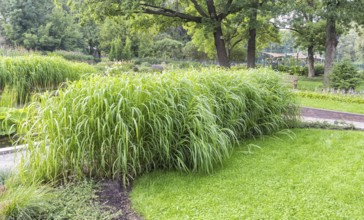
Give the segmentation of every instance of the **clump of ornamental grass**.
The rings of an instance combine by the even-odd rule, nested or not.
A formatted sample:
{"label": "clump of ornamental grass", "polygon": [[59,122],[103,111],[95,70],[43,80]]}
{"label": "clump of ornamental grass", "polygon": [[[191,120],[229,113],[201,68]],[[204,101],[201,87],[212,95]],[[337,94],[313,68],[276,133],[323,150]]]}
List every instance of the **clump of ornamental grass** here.
{"label": "clump of ornamental grass", "polygon": [[46,94],[38,97],[38,102],[34,102],[30,108],[29,117],[23,127],[27,134],[25,138],[28,144],[27,159],[22,161],[20,173],[23,177],[46,181],[68,181],[80,179],[84,176],[117,179],[127,184],[130,179],[155,169],[173,169],[188,172],[200,171],[208,173],[212,172],[215,166],[222,163],[230,154],[232,146],[245,138],[268,134],[287,126],[297,113],[297,109],[294,104],[294,96],[276,72],[264,69],[232,71],[217,69],[205,69],[197,71],[171,72],[163,74],[145,74],[137,75],[127,74],[116,77],[105,77],[97,76],[69,84],[67,88],[59,91],[57,98]]}
{"label": "clump of ornamental grass", "polygon": [[111,219],[116,217],[121,214],[120,211],[113,214],[103,209],[108,208],[98,200],[97,192],[100,190],[100,185],[94,182],[85,180],[75,184],[67,184],[56,187],[33,182],[34,183],[26,182],[21,182],[17,176],[9,173],[4,174],[0,173],[0,220],[11,219],[33,220],[34,219],[107,219]]}
{"label": "clump of ornamental grass", "polygon": [[80,79],[81,75],[88,73],[94,73],[95,69],[87,64],[70,62],[58,57],[48,57],[44,56],[30,55],[31,56],[7,57],[0,57],[0,93],[3,91],[11,92],[17,99],[17,103],[23,103],[28,100],[33,92],[56,89],[61,83],[68,81],[72,81]]}
{"label": "clump of ornamental grass", "polygon": [[51,202],[55,195],[54,194],[49,186],[43,186],[37,183],[33,183],[23,184],[18,179],[13,176],[9,175],[8,178],[3,181],[3,185],[0,183],[0,220],[5,219],[22,219],[26,220],[37,219],[46,219],[48,212],[53,206]]}

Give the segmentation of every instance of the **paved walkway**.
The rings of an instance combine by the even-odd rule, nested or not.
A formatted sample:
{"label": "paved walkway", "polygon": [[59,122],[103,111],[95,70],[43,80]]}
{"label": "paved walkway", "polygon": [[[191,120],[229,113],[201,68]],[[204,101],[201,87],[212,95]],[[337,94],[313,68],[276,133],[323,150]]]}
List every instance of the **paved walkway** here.
{"label": "paved walkway", "polygon": [[362,114],[355,114],[351,113],[343,112],[328,110],[314,108],[302,107],[301,110],[301,117],[303,121],[314,122],[325,122],[336,125],[340,125],[340,123],[351,124],[356,128],[362,130],[364,130],[364,115]]}
{"label": "paved walkway", "polygon": [[19,161],[20,159],[21,153],[8,153],[10,154],[6,154],[0,155],[0,173],[3,172],[11,172],[15,166]]}
{"label": "paved walkway", "polygon": [[19,163],[21,156],[24,151],[23,150],[27,147],[24,145],[21,146],[5,148],[1,148],[0,151],[0,172],[9,172],[13,170],[17,163],[18,164]]}

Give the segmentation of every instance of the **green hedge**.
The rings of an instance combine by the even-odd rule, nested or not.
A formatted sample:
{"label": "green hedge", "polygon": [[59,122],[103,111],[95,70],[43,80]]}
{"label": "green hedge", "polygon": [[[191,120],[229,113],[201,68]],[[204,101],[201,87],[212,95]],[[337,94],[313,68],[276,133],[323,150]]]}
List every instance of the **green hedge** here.
{"label": "green hedge", "polygon": [[364,98],[363,96],[355,95],[336,94],[326,93],[321,93],[305,91],[298,91],[295,93],[299,96],[309,98],[317,99],[321,99],[337,101],[343,102],[352,103],[364,104]]}
{"label": "green hedge", "polygon": [[[23,161],[22,175],[47,181],[71,180],[87,176],[121,179],[125,185],[132,178],[155,169],[173,169],[185,171],[195,171],[210,172],[219,164],[228,158],[234,143],[247,137],[268,134],[287,126],[287,122],[294,118],[297,110],[294,104],[294,94],[286,87],[278,74],[273,71],[263,69],[247,71],[231,71],[216,69],[204,69],[200,71],[171,72],[164,74],[126,74],[119,77],[95,77],[70,84],[66,90],[60,92],[58,97],[44,97],[40,104],[36,104],[32,116],[25,125],[28,131],[29,157]],[[39,136],[31,135],[35,133]]]}

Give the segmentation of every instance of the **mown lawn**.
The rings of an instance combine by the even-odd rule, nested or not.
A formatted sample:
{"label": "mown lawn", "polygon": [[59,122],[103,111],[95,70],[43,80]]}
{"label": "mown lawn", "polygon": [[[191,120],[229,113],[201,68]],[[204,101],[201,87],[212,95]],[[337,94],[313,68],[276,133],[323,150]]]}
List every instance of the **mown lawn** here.
{"label": "mown lawn", "polygon": [[328,100],[311,98],[303,97],[298,97],[299,102],[301,106],[308,107],[325,109],[338,111],[355,113],[360,114],[364,114],[364,104],[356,103],[340,102],[342,101]]}
{"label": "mown lawn", "polygon": [[131,197],[134,207],[147,219],[361,219],[364,215],[364,132],[302,129],[297,129],[293,139],[286,135],[280,135],[276,138],[267,138],[263,140],[251,141],[236,148],[233,154],[223,167],[210,175],[196,174],[182,174],[178,172],[157,172],[141,177],[135,182]]}

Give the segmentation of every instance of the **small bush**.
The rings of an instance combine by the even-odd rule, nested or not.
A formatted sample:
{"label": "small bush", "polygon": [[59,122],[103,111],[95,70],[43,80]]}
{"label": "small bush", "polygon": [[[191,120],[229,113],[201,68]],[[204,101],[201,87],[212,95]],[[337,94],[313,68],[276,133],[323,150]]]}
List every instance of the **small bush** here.
{"label": "small bush", "polygon": [[[283,65],[278,65],[277,70],[282,72],[286,72],[290,74],[290,75],[307,76],[308,76],[308,69],[307,65],[305,66],[301,66],[295,65],[291,66]],[[324,66],[321,64],[315,64],[315,76],[320,76],[324,74]]]}
{"label": "small bush", "polygon": [[291,75],[303,76],[307,76],[308,74],[308,69],[304,67],[300,66],[295,66],[297,65],[292,66],[280,65],[278,65],[277,70],[281,72],[286,72],[290,74]]}
{"label": "small bush", "polygon": [[347,62],[343,62],[335,65],[330,76],[330,85],[332,88],[339,89],[347,91],[351,90],[355,90],[356,86],[358,85],[360,81],[360,77],[358,72],[355,67],[351,64]]}
{"label": "small bush", "polygon": [[[320,76],[324,75],[324,65],[322,64],[315,64],[314,68],[315,70],[315,76]],[[308,70],[307,71],[308,73]]]}
{"label": "small bush", "polygon": [[121,179],[125,185],[130,179],[155,169],[173,169],[185,171],[194,171],[211,172],[217,164],[221,164],[229,155],[232,147],[235,142],[244,138],[267,134],[287,126],[287,122],[295,116],[296,110],[293,104],[294,96],[276,72],[262,69],[251,71],[231,71],[216,69],[204,69],[193,71],[170,72],[163,74],[125,74],[118,77],[95,77],[70,84],[67,89],[60,92],[58,97],[44,96],[39,104],[34,104],[33,111],[29,113],[30,117],[24,125],[24,129],[28,130],[27,140],[29,144],[27,161],[22,161],[21,175],[48,181],[80,179],[83,175],[105,178]]}

